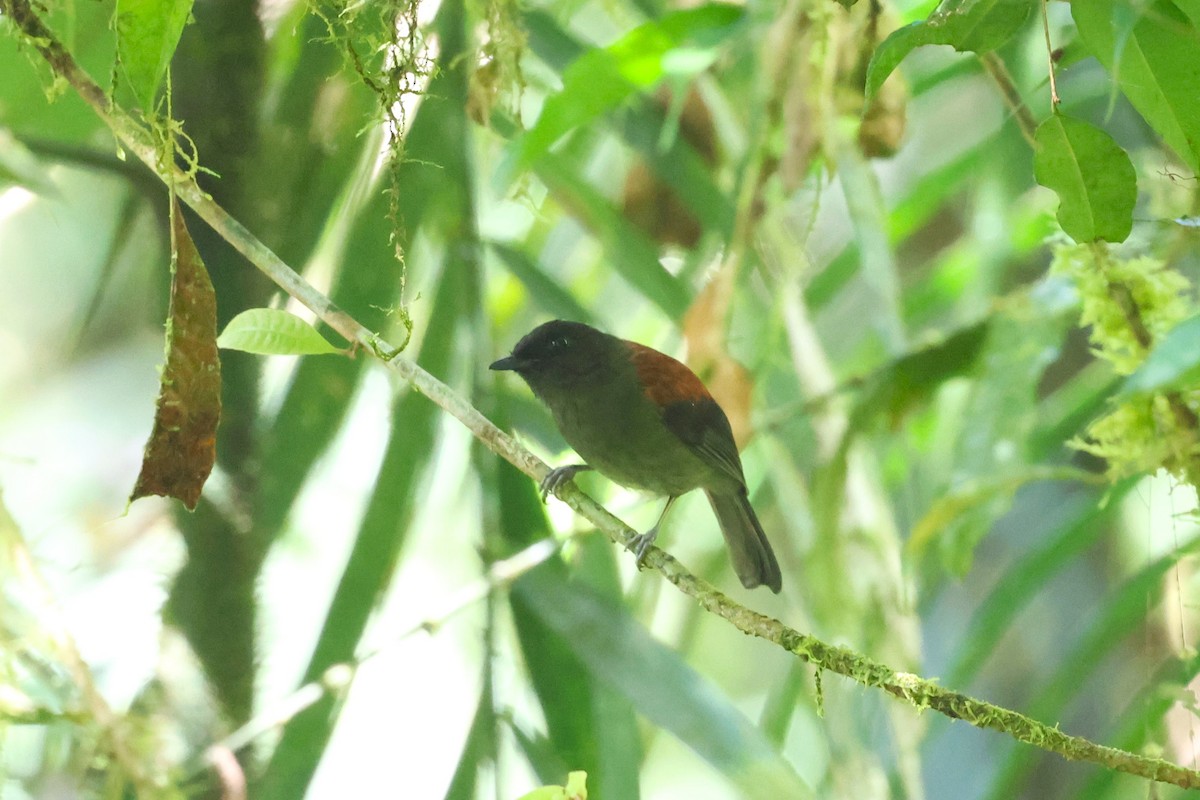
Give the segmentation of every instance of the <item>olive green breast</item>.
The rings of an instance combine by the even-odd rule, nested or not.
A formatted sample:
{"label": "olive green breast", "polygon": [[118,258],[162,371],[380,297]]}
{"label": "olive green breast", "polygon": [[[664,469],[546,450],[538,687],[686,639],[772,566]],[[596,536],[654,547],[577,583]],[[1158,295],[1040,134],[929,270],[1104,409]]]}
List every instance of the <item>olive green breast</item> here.
{"label": "olive green breast", "polygon": [[593,380],[566,390],[539,392],[550,408],[566,441],[590,465],[615,482],[629,487],[675,496],[699,487],[720,488],[728,482],[728,478],[706,463],[664,424],[661,410],[645,396],[631,367],[606,373],[615,377],[610,380]]}

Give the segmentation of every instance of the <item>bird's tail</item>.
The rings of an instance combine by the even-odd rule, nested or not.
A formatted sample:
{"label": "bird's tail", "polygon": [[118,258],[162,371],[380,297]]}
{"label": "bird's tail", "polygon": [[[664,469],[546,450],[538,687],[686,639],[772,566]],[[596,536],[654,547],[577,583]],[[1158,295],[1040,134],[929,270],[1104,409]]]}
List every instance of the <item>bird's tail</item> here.
{"label": "bird's tail", "polygon": [[721,494],[705,492],[718,519],[719,524],[730,552],[736,573],[746,588],[753,588],[764,584],[777,594],[781,589],[781,574],[775,555],[749,502],[747,495],[744,490],[739,493]]}

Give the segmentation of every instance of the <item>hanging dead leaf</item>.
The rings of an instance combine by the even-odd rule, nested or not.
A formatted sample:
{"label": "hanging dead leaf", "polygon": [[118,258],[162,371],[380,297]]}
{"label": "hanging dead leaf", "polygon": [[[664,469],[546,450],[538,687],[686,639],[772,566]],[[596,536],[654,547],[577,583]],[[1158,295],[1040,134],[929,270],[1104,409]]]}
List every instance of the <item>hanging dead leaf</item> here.
{"label": "hanging dead leaf", "polygon": [[145,448],[142,467],[129,502],[148,495],[161,495],[179,498],[190,511],[194,509],[215,460],[217,427],[220,415],[221,393],[220,365],[216,340],[216,297],[210,278],[186,227],[177,201],[172,197],[173,208],[171,237],[173,258],[170,305],[166,329],[166,363],[163,369],[153,430]]}

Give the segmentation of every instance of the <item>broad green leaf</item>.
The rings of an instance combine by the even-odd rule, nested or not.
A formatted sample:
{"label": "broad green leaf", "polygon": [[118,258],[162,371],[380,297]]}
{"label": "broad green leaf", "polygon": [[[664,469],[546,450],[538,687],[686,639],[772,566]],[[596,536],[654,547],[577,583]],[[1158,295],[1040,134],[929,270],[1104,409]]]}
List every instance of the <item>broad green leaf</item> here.
{"label": "broad green leaf", "polygon": [[1090,51],[1113,75],[1124,94],[1147,121],[1192,169],[1200,171],[1200,102],[1200,59],[1196,55],[1200,43],[1200,5],[1193,0],[1181,0],[1177,3],[1161,0],[1147,4],[1140,15],[1121,25],[1113,24],[1125,8],[1128,17],[1128,0],[1076,0],[1071,3],[1072,13],[1081,38]]}
{"label": "broad green leaf", "polygon": [[582,771],[574,771],[569,774],[566,786],[545,786],[521,796],[520,800],[587,800],[588,795],[587,788],[587,773]]}
{"label": "broad green leaf", "polygon": [[690,304],[689,292],[681,280],[666,270],[659,259],[657,248],[646,235],[632,225],[583,175],[573,162],[555,153],[546,153],[537,163],[535,171],[557,200],[601,242],[615,271],[672,319],[680,320]]}
{"label": "broad green leaf", "polygon": [[317,330],[300,318],[286,311],[275,309],[260,308],[246,310],[234,317],[217,339],[217,345],[222,348],[242,351],[260,355],[306,355],[339,353],[343,352],[323,338]]}
{"label": "broad green leaf", "polygon": [[1107,133],[1081,120],[1056,114],[1039,126],[1036,134],[1035,175],[1037,182],[1058,194],[1060,202],[1057,218],[1064,232],[1080,243],[1102,240],[1114,243],[1123,241],[1131,231],[1133,210],[1137,195],[1136,174],[1128,156]]}
{"label": "broad green leaf", "polygon": [[562,286],[551,278],[534,259],[518,248],[499,242],[490,242],[489,247],[499,258],[511,274],[521,282],[530,296],[542,310],[556,317],[583,322],[593,322],[592,315]]}
{"label": "broad green leaf", "polygon": [[[369,359],[302,359],[280,408],[264,438],[259,497],[256,525],[266,538],[273,539],[285,521],[314,464],[338,434],[349,403]],[[406,158],[399,168],[399,185],[405,187],[398,199],[405,248],[431,221],[439,201],[451,195],[447,182],[450,138],[446,134],[462,116],[463,101],[457,71],[447,68],[457,56],[443,51],[443,59],[410,123],[406,139]],[[390,237],[396,232],[389,219],[389,198],[380,190],[372,201],[359,210],[341,260],[345,266],[337,276],[330,296],[339,307],[353,310],[356,318],[373,330],[381,330],[390,323],[383,308],[395,301],[401,269]],[[378,151],[367,137],[363,147]]]}
{"label": "broad green leaf", "polygon": [[[1073,646],[1062,648],[1063,657],[1029,704],[1027,713],[1034,719],[1060,721],[1068,704],[1078,696],[1079,690],[1107,657],[1139,630],[1163,594],[1167,574],[1181,562],[1200,550],[1200,536],[1193,536],[1179,543],[1177,548],[1147,564],[1113,590],[1106,593],[1098,608],[1087,609],[1089,622],[1087,629]],[[999,769],[988,800],[1005,800],[1023,795],[1028,774],[1033,768],[1039,753],[1038,749],[1014,745]]]}
{"label": "broad green leaf", "polygon": [[144,110],[152,111],[157,91],[191,12],[193,0],[117,0],[116,25],[119,61],[131,89]]}
{"label": "broad green leaf", "polygon": [[736,31],[745,14],[741,7],[729,4],[710,4],[668,14],[659,19],[639,26],[608,47],[589,50],[563,71],[563,90],[547,99],[536,122],[520,143],[520,161],[527,165],[535,161],[568,131],[588,122],[613,109],[634,93],[652,87],[664,78],[687,79],[704,70],[715,61],[723,45]]}
{"label": "broad green leaf", "polygon": [[[1034,481],[1069,481],[1083,483],[1104,482],[1103,477],[1074,467],[1035,464],[993,477],[964,483],[936,499],[913,527],[912,533],[906,544],[906,556],[914,563],[918,563],[937,540],[964,516],[992,502],[1008,506],[1019,489]],[[969,558],[959,564],[957,571],[964,575],[970,566]]]}
{"label": "broad green leaf", "polygon": [[[1026,439],[1039,420],[1036,392],[1046,369],[1056,360],[1068,331],[1074,325],[1073,295],[1059,289],[1060,284],[1043,281],[1025,292],[1011,295],[1003,311],[993,314],[982,348],[976,357],[969,398],[959,413],[943,420],[944,434],[954,441],[953,472],[946,475],[947,482],[928,501],[931,507],[937,499],[970,481],[992,482],[1027,471],[1030,465]],[[978,544],[1010,506],[1011,496],[1003,492],[979,497],[976,504],[961,509],[937,539],[942,561],[947,570],[962,575],[969,570]]]}
{"label": "broad green leaf", "polygon": [[497,722],[494,710],[494,699],[492,695],[492,677],[488,674],[491,664],[485,664],[485,673],[479,701],[457,766],[444,800],[473,800],[477,796],[476,789],[479,767],[495,749],[495,731]]}
{"label": "broad green leaf", "polygon": [[163,369],[153,429],[146,446],[141,470],[129,502],[150,495],[174,496],[193,511],[216,458],[216,433],[221,411],[221,372],[216,340],[216,298],[209,275],[188,231],[178,202],[172,196],[172,276],[166,340],[166,363]]}
{"label": "broad green leaf", "polygon": [[[545,775],[544,766],[554,761],[567,766],[588,771],[595,794],[636,800],[639,796],[638,774],[642,756],[641,740],[634,711],[628,699],[590,674],[563,632],[547,624],[537,611],[525,585],[519,582],[509,594],[513,622],[528,675],[546,722],[546,738],[553,751],[553,759],[532,742],[525,748],[531,764],[546,783],[561,779],[561,772]],[[489,495],[499,497],[499,529],[504,538],[504,553],[513,552],[551,534],[535,482],[490,454],[494,466],[481,472],[495,477],[485,488]],[[613,547],[604,537],[592,536],[581,542],[571,572],[574,581],[612,598],[620,598],[620,583],[615,571]],[[541,566],[556,582],[567,583],[568,569],[563,562],[554,559]],[[497,423],[506,428],[506,408],[501,404],[494,412]],[[570,680],[563,680],[564,675],[575,676]]]}
{"label": "broad green leaf", "polygon": [[985,319],[957,330],[946,336],[942,340],[911,352],[889,362],[867,378],[854,411],[855,424],[861,425],[868,416],[886,414],[894,426],[915,406],[928,402],[935,391],[948,380],[968,374],[973,368],[986,341],[991,319]]}
{"label": "broad green leaf", "polygon": [[[318,680],[331,665],[351,660],[370,617],[389,582],[414,510],[413,492],[435,448],[439,417],[436,407],[417,392],[408,392],[393,406],[389,439],[368,504],[305,674],[304,682]],[[255,797],[286,798],[303,796],[337,719],[339,704],[329,696],[289,720]],[[465,269],[457,264],[447,266],[436,298],[419,363],[435,374],[444,373],[452,353]]]}
{"label": "broad green leaf", "polygon": [[[631,102],[614,121],[614,128],[627,144],[640,154],[655,175],[673,189],[706,231],[717,231],[726,240],[730,234],[734,217],[734,210],[728,194],[717,185],[708,164],[682,136],[671,136],[665,145],[663,134],[667,123],[659,106],[647,98],[641,98],[641,102]],[[543,11],[531,10],[522,14],[522,22],[528,33],[530,48],[553,69],[564,70],[585,52],[585,47],[564,30],[553,17]]]}
{"label": "broad green leaf", "polygon": [[[316,680],[333,664],[351,659],[376,604],[388,586],[416,504],[413,493],[434,449],[441,415],[433,404],[416,392],[408,392],[393,406],[391,434],[366,511],[303,680]],[[466,16],[462,1],[448,0],[441,5],[435,24],[442,46],[437,74],[409,132],[409,159],[401,168],[403,191],[401,205],[410,238],[435,204],[426,201],[435,193],[419,191],[426,181],[438,182],[441,203],[458,204],[468,197],[461,185],[470,179],[462,129],[466,86],[463,53]],[[472,209],[459,206],[447,214],[455,228],[444,233],[455,238],[453,247],[447,247],[419,363],[434,374],[445,374],[455,345],[455,331],[463,314],[471,314],[471,305],[464,304],[481,264]],[[338,717],[339,706],[329,697],[289,721],[253,796],[265,798],[303,797],[320,762]],[[374,290],[376,303],[394,288],[396,263],[387,244],[389,231],[377,219],[354,244],[370,243],[372,252],[350,261],[360,267],[342,278],[338,290],[358,298],[349,307],[366,309],[373,301],[366,296]],[[291,451],[277,426],[278,448],[273,455],[284,461]],[[321,400],[331,417],[344,413],[344,405]],[[285,462],[281,467],[292,474],[312,468],[309,460],[299,468]],[[383,252],[387,261],[376,269],[362,268]],[[372,205],[363,213],[380,213],[387,200]],[[305,362],[342,363],[338,360],[310,359]],[[282,499],[288,487],[278,487]],[[271,523],[283,524],[278,516]]]}
{"label": "broad green leaf", "polygon": [[767,738],[706,679],[691,668],[678,653],[654,639],[622,606],[584,587],[562,581],[553,571],[540,566],[521,578],[513,589],[519,589],[534,611],[547,625],[561,634],[588,673],[628,699],[638,711],[654,725],[672,733],[732,781],[746,797],[812,798],[812,791],[796,773],[792,765],[773,748]]}
{"label": "broad green leaf", "polygon": [[1125,381],[1118,394],[1118,398],[1147,393],[1177,389],[1193,389],[1200,385],[1200,314],[1182,321],[1155,344],[1143,363]]}
{"label": "broad green leaf", "polygon": [[[1200,672],[1200,653],[1189,647],[1183,653],[1167,658],[1149,675],[1136,694],[1131,695],[1123,708],[1114,708],[1112,716],[1115,733],[1106,734],[1102,739],[1111,746],[1134,752],[1143,752],[1164,740],[1162,728],[1171,708],[1181,701],[1187,706],[1195,704],[1189,687]],[[1111,770],[1093,770],[1091,777],[1075,796],[1075,800],[1106,800],[1110,798],[1124,799],[1132,796],[1144,783],[1139,779]]]}
{"label": "broad green leaf", "polygon": [[1000,47],[1023,27],[1034,5],[1033,0],[944,0],[926,20],[910,24],[894,31],[876,48],[868,67],[865,91],[868,102],[905,57],[917,47],[929,45],[949,45],[959,52],[971,51],[982,54]]}
{"label": "broad green leaf", "polygon": [[0,127],[0,186],[10,182],[47,197],[60,197],[57,187],[44,166],[29,148],[12,134],[7,128]]}

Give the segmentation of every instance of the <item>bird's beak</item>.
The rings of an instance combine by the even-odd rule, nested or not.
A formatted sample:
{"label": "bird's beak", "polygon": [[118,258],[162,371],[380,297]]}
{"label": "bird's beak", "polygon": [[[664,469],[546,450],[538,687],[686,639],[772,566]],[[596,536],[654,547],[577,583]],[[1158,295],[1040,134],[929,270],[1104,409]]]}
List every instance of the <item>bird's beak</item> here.
{"label": "bird's beak", "polygon": [[516,371],[520,366],[520,361],[516,358],[510,355],[493,362],[489,367],[490,370],[497,371]]}

